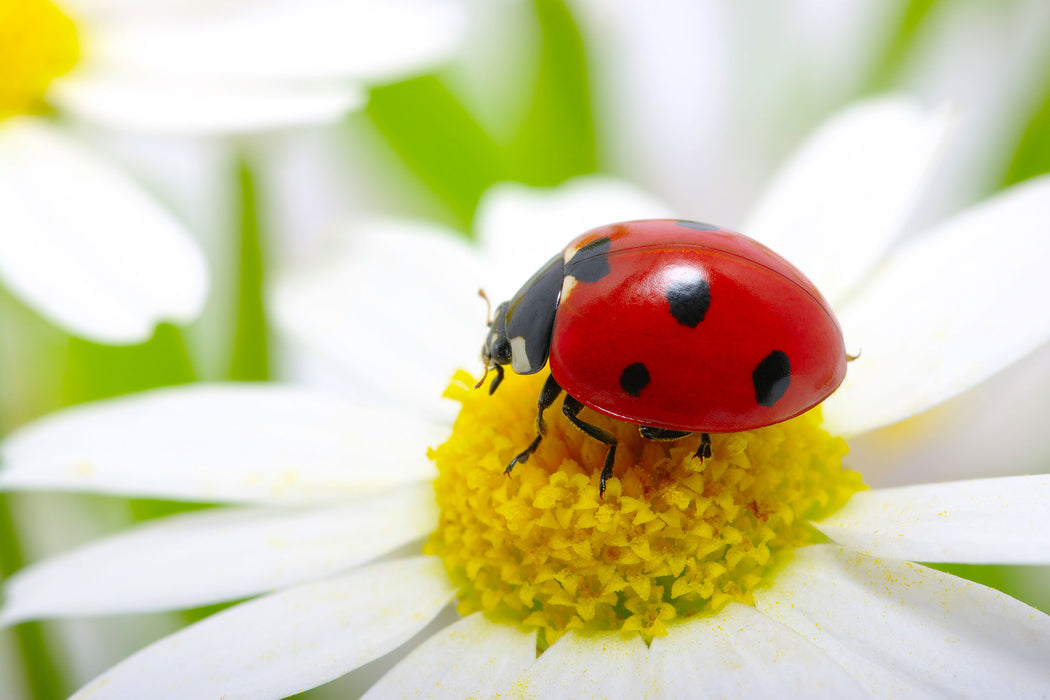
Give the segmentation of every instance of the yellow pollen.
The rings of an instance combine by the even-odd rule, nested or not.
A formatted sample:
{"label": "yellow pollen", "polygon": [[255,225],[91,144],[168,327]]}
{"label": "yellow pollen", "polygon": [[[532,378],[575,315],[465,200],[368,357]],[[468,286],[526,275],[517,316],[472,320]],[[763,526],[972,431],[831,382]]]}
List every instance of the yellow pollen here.
{"label": "yellow pollen", "polygon": [[598,478],[607,448],[570,424],[557,403],[547,412],[548,432],[535,455],[505,476],[505,465],[533,439],[536,400],[546,375],[521,376],[509,372],[496,394],[473,388],[473,378],[459,371],[445,395],[463,404],[449,440],[430,452],[440,472],[434,486],[442,516],[424,551],[443,557],[446,570],[460,591],[460,613],[485,612],[490,618],[538,629],[541,649],[569,630],[616,630],[641,634],[647,641],[666,632],[667,625],[692,616],[713,614],[731,600],[751,604],[754,589],[765,584],[796,547],[822,540],[808,522],[828,516],[864,487],[858,474],[841,467],[847,444],[821,429],[819,408],[786,422],[758,430],[711,436],[713,457],[702,461],[694,456],[700,440],[697,434],[669,443],[642,439],[636,427],[585,410],[585,419],[613,432],[619,441],[613,476],[603,497],[599,497]]}
{"label": "yellow pollen", "polygon": [[46,107],[44,96],[51,81],[72,69],[79,57],[79,43],[76,28],[71,19],[49,0],[0,0],[0,120],[14,115],[43,112]]}

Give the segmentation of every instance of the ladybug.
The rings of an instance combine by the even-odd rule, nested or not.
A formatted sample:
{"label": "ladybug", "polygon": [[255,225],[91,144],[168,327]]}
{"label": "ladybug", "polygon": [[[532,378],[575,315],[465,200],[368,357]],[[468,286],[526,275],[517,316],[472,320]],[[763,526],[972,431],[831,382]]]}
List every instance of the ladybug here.
{"label": "ladybug", "polygon": [[767,247],[743,235],[708,224],[682,220],[639,220],[601,226],[579,236],[538,270],[511,299],[497,306],[481,352],[486,371],[496,371],[489,393],[497,391],[506,364],[518,374],[533,374],[550,364],[550,376],[539,394],[535,438],[505,469],[527,461],[545,436],[544,413],[564,390],[563,414],[585,433],[609,446],[600,477],[601,493],[612,473],[617,441],[611,433],[578,417],[584,407],[621,421],[638,424],[643,438],[669,441],[697,432],[702,433],[697,458],[711,457],[710,433],[736,432],[771,425],[799,415],[827,398],[843,380],[848,359],[839,325],[828,302],[800,271]]}

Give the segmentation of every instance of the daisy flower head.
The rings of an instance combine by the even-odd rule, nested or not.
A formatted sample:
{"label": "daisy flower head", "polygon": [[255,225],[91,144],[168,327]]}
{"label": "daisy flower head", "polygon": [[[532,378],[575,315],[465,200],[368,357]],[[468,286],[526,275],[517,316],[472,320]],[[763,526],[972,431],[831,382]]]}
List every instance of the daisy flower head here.
{"label": "daisy flower head", "polygon": [[[156,642],[85,685],[81,696],[134,697],[147,687],[152,697],[281,697],[350,673],[428,631],[368,693],[370,697],[652,697],[715,696],[842,697],[1038,695],[1049,685],[1050,617],[1000,593],[911,562],[1048,563],[1050,558],[1046,508],[1050,479],[1039,475],[867,490],[843,464],[849,438],[914,414],[980,381],[1050,338],[1050,317],[1038,309],[999,308],[1020,294],[1045,296],[1040,225],[1050,211],[1050,181],[1031,180],[898,245],[893,241],[911,201],[931,156],[945,120],[900,99],[856,105],[817,132],[757,205],[752,227],[822,287],[841,318],[848,344],[863,348],[838,392],[818,409],[769,428],[711,436],[711,457],[697,459],[697,435],[672,442],[647,441],[611,422],[600,424],[621,440],[614,472],[602,497],[597,484],[605,449],[553,410],[544,444],[507,478],[505,465],[531,439],[541,376],[507,374],[498,393],[472,389],[475,377],[450,369],[476,353],[480,338],[476,286],[489,273],[514,287],[575,235],[601,221],[665,217],[674,213],[624,183],[589,177],[547,192],[501,185],[484,201],[476,241],[400,223],[357,233],[319,269],[290,277],[276,290],[274,308],[291,335],[309,340],[318,357],[350,359],[345,375],[352,398],[281,386],[199,386],[164,390],[71,409],[26,427],[4,443],[0,485],[11,490],[49,488],[157,495],[237,505],[156,522],[33,565],[8,581],[0,620],[7,623],[50,615],[92,615],[176,608],[263,594]],[[424,392],[444,391],[461,406],[450,437],[444,415]],[[454,599],[463,618],[439,629],[428,624]],[[398,259],[401,284],[391,288],[382,260]],[[426,537],[422,554],[381,555]],[[850,225],[867,235],[853,249],[842,234]]]}
{"label": "daisy flower head", "polygon": [[200,311],[208,284],[203,255],[181,223],[67,127],[81,121],[107,130],[191,134],[227,134],[332,122],[364,103],[368,85],[398,78],[442,60],[457,46],[464,24],[461,8],[453,2],[332,2],[328,0],[206,3],[183,0],[143,5],[102,0],[1,0],[0,5],[0,169],[0,282],[44,316],[75,334],[98,342],[131,343],[147,339],[157,321],[189,322]]}

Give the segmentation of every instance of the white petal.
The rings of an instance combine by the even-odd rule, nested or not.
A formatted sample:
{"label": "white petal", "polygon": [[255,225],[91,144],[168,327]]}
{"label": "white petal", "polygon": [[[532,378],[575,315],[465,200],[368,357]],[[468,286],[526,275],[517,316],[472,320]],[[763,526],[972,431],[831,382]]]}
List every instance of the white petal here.
{"label": "white petal", "polygon": [[292,503],[331,500],[374,492],[434,476],[425,449],[443,439],[447,430],[403,413],[354,403],[317,392],[271,384],[219,384],[162,389],[70,408],[42,419],[13,433],[0,447],[0,488],[86,491],[198,501]]}
{"label": "white petal", "polygon": [[479,612],[438,632],[417,648],[368,690],[363,698],[375,700],[383,698],[432,698],[436,695],[446,698],[495,698],[508,691],[517,677],[536,661],[536,633],[525,633],[512,625],[491,623]]}
{"label": "white petal", "polygon": [[794,560],[778,574],[771,588],[756,591],[756,609],[787,625],[818,646],[860,681],[877,697],[1039,697],[1050,687],[1050,617],[994,590],[908,562],[874,559],[829,544],[798,549]]}
{"label": "white petal", "polygon": [[69,13],[78,23],[82,22],[83,26],[78,27],[80,31],[91,33],[100,22],[111,21],[115,18],[135,17],[137,13],[150,13],[159,10],[195,10],[196,6],[207,4],[213,0],[154,0],[146,5],[138,0],[62,0],[61,4],[63,11]]}
{"label": "white petal", "polygon": [[[743,147],[753,147],[740,132],[748,120],[739,118],[743,94],[750,98],[760,91],[758,82],[734,84],[734,75],[743,67],[733,54],[734,43],[748,43],[758,22],[745,18],[735,21],[733,4],[687,0],[653,3],[577,0],[572,4],[586,41],[593,91],[595,127],[599,134],[603,167],[628,175],[631,180],[685,207],[678,213],[727,226],[753,182],[740,162]],[[734,85],[748,84],[747,91],[735,89]],[[747,40],[740,32],[747,27]]]}
{"label": "white petal", "polygon": [[900,247],[839,313],[849,347],[860,349],[861,358],[850,364],[844,384],[826,403],[825,418],[829,430],[848,436],[904,419],[974,386],[1050,339],[1050,306],[1042,302],[1050,296],[1050,279],[1044,262],[1050,258],[1050,236],[1046,235],[1046,221],[1050,220],[1050,175],[1016,186]]}
{"label": "white petal", "polygon": [[631,184],[605,176],[581,176],[555,188],[538,188],[510,182],[498,184],[486,191],[479,204],[476,220],[476,231],[493,271],[488,291],[498,301],[510,298],[539,267],[564,248],[572,239],[595,227],[626,220],[674,217],[669,207]]}
{"label": "white petal", "polygon": [[535,663],[515,682],[512,689],[514,697],[575,700],[586,698],[625,698],[644,697],[649,688],[648,650],[639,636],[622,637],[612,632],[586,635],[568,632],[544,652]]}
{"label": "white petal", "polygon": [[55,82],[49,90],[49,99],[58,107],[82,118],[110,128],[183,133],[214,133],[255,131],[302,125],[332,123],[365,103],[365,95],[362,87],[352,84],[323,84],[296,86],[277,84],[250,84],[195,80],[134,77],[102,71],[89,71],[71,75]]}
{"label": "white petal", "polygon": [[423,483],[336,507],[304,509],[221,509],[172,517],[90,544],[25,568],[7,580],[0,615],[0,625],[41,617],[98,615],[178,609],[237,599],[311,580],[359,565],[433,530],[438,522],[432,487]]}
{"label": "white petal", "polygon": [[800,268],[832,303],[842,298],[873,267],[899,233],[919,194],[949,125],[948,111],[928,112],[910,100],[893,97],[856,104],[831,118],[805,143],[769,186],[742,232],[764,242]]}
{"label": "white petal", "polygon": [[78,335],[101,342],[130,343],[149,339],[158,320],[185,322],[195,318],[203,304],[208,283],[204,257],[179,223],[120,173],[40,119],[12,118],[0,123],[0,208],[4,219],[0,231],[0,277],[8,288],[50,319]]}
{"label": "white petal", "polygon": [[73,697],[141,698],[145,695],[156,700],[192,698],[252,699],[280,698],[320,685],[391,651],[421,630],[453,598],[454,590],[437,558],[419,557],[374,565],[342,576],[277,593],[230,608],[155,643],[93,680]]}
{"label": "white petal", "polygon": [[200,7],[191,12],[155,12],[99,25],[91,37],[89,60],[94,64],[151,77],[189,76],[201,79],[279,80],[302,81],[337,78],[392,79],[420,70],[447,58],[458,45],[465,29],[465,16],[461,4],[444,0],[298,0],[274,0]]}
{"label": "white petal", "polygon": [[1022,564],[1050,564],[1050,476],[1039,475],[906,486],[858,493],[838,512],[815,525],[830,538],[855,550],[874,556],[932,562]]}
{"label": "white petal", "polygon": [[[863,474],[867,483],[875,488],[967,479],[1042,473],[1050,462],[1050,441],[1046,440],[1046,398],[1050,389],[1050,342],[976,387],[911,419],[850,439],[849,467]],[[991,450],[974,449],[974,436],[995,437],[989,444]]]}
{"label": "white petal", "polygon": [[348,233],[337,250],[329,251],[324,260],[284,276],[275,287],[271,300],[274,318],[284,331],[313,350],[345,367],[346,373],[371,394],[383,395],[426,412],[434,410],[454,371],[461,366],[480,370],[479,351],[485,336],[485,305],[476,293],[482,282],[482,260],[464,238],[447,229],[412,222],[374,221]]}
{"label": "white petal", "polygon": [[667,636],[654,639],[650,648],[650,659],[658,676],[656,697],[672,699],[690,697],[719,698],[869,698],[864,688],[820,649],[789,628],[769,618],[747,605],[732,603],[713,618],[701,618],[670,629]]}

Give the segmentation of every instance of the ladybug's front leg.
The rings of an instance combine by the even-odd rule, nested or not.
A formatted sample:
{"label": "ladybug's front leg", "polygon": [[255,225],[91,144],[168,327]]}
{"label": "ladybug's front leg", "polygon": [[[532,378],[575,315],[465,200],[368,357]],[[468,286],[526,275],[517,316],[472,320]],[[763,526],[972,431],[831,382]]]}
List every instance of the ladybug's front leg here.
{"label": "ladybug's front leg", "polygon": [[571,395],[567,394],[563,403],[563,412],[570,421],[589,436],[609,446],[604,463],[599,482],[601,496],[604,492],[608,479],[612,477],[612,470],[616,452],[617,440],[613,434],[578,418],[578,415],[585,405]]}
{"label": "ladybug's front leg", "polygon": [[[504,370],[502,366],[498,364],[493,364],[492,368],[496,374],[489,388],[489,395],[495,394],[494,393],[504,379]],[[486,372],[489,370],[486,367]],[[483,377],[482,382],[485,381]]]}
{"label": "ladybug's front leg", "polygon": [[524,463],[538,447],[546,431],[546,425],[543,415],[544,411],[551,406],[560,394],[562,390],[561,386],[555,381],[552,374],[547,379],[540,393],[537,401],[538,411],[536,421],[537,435],[527,448],[515,457],[504,470],[507,475],[517,463]]}

